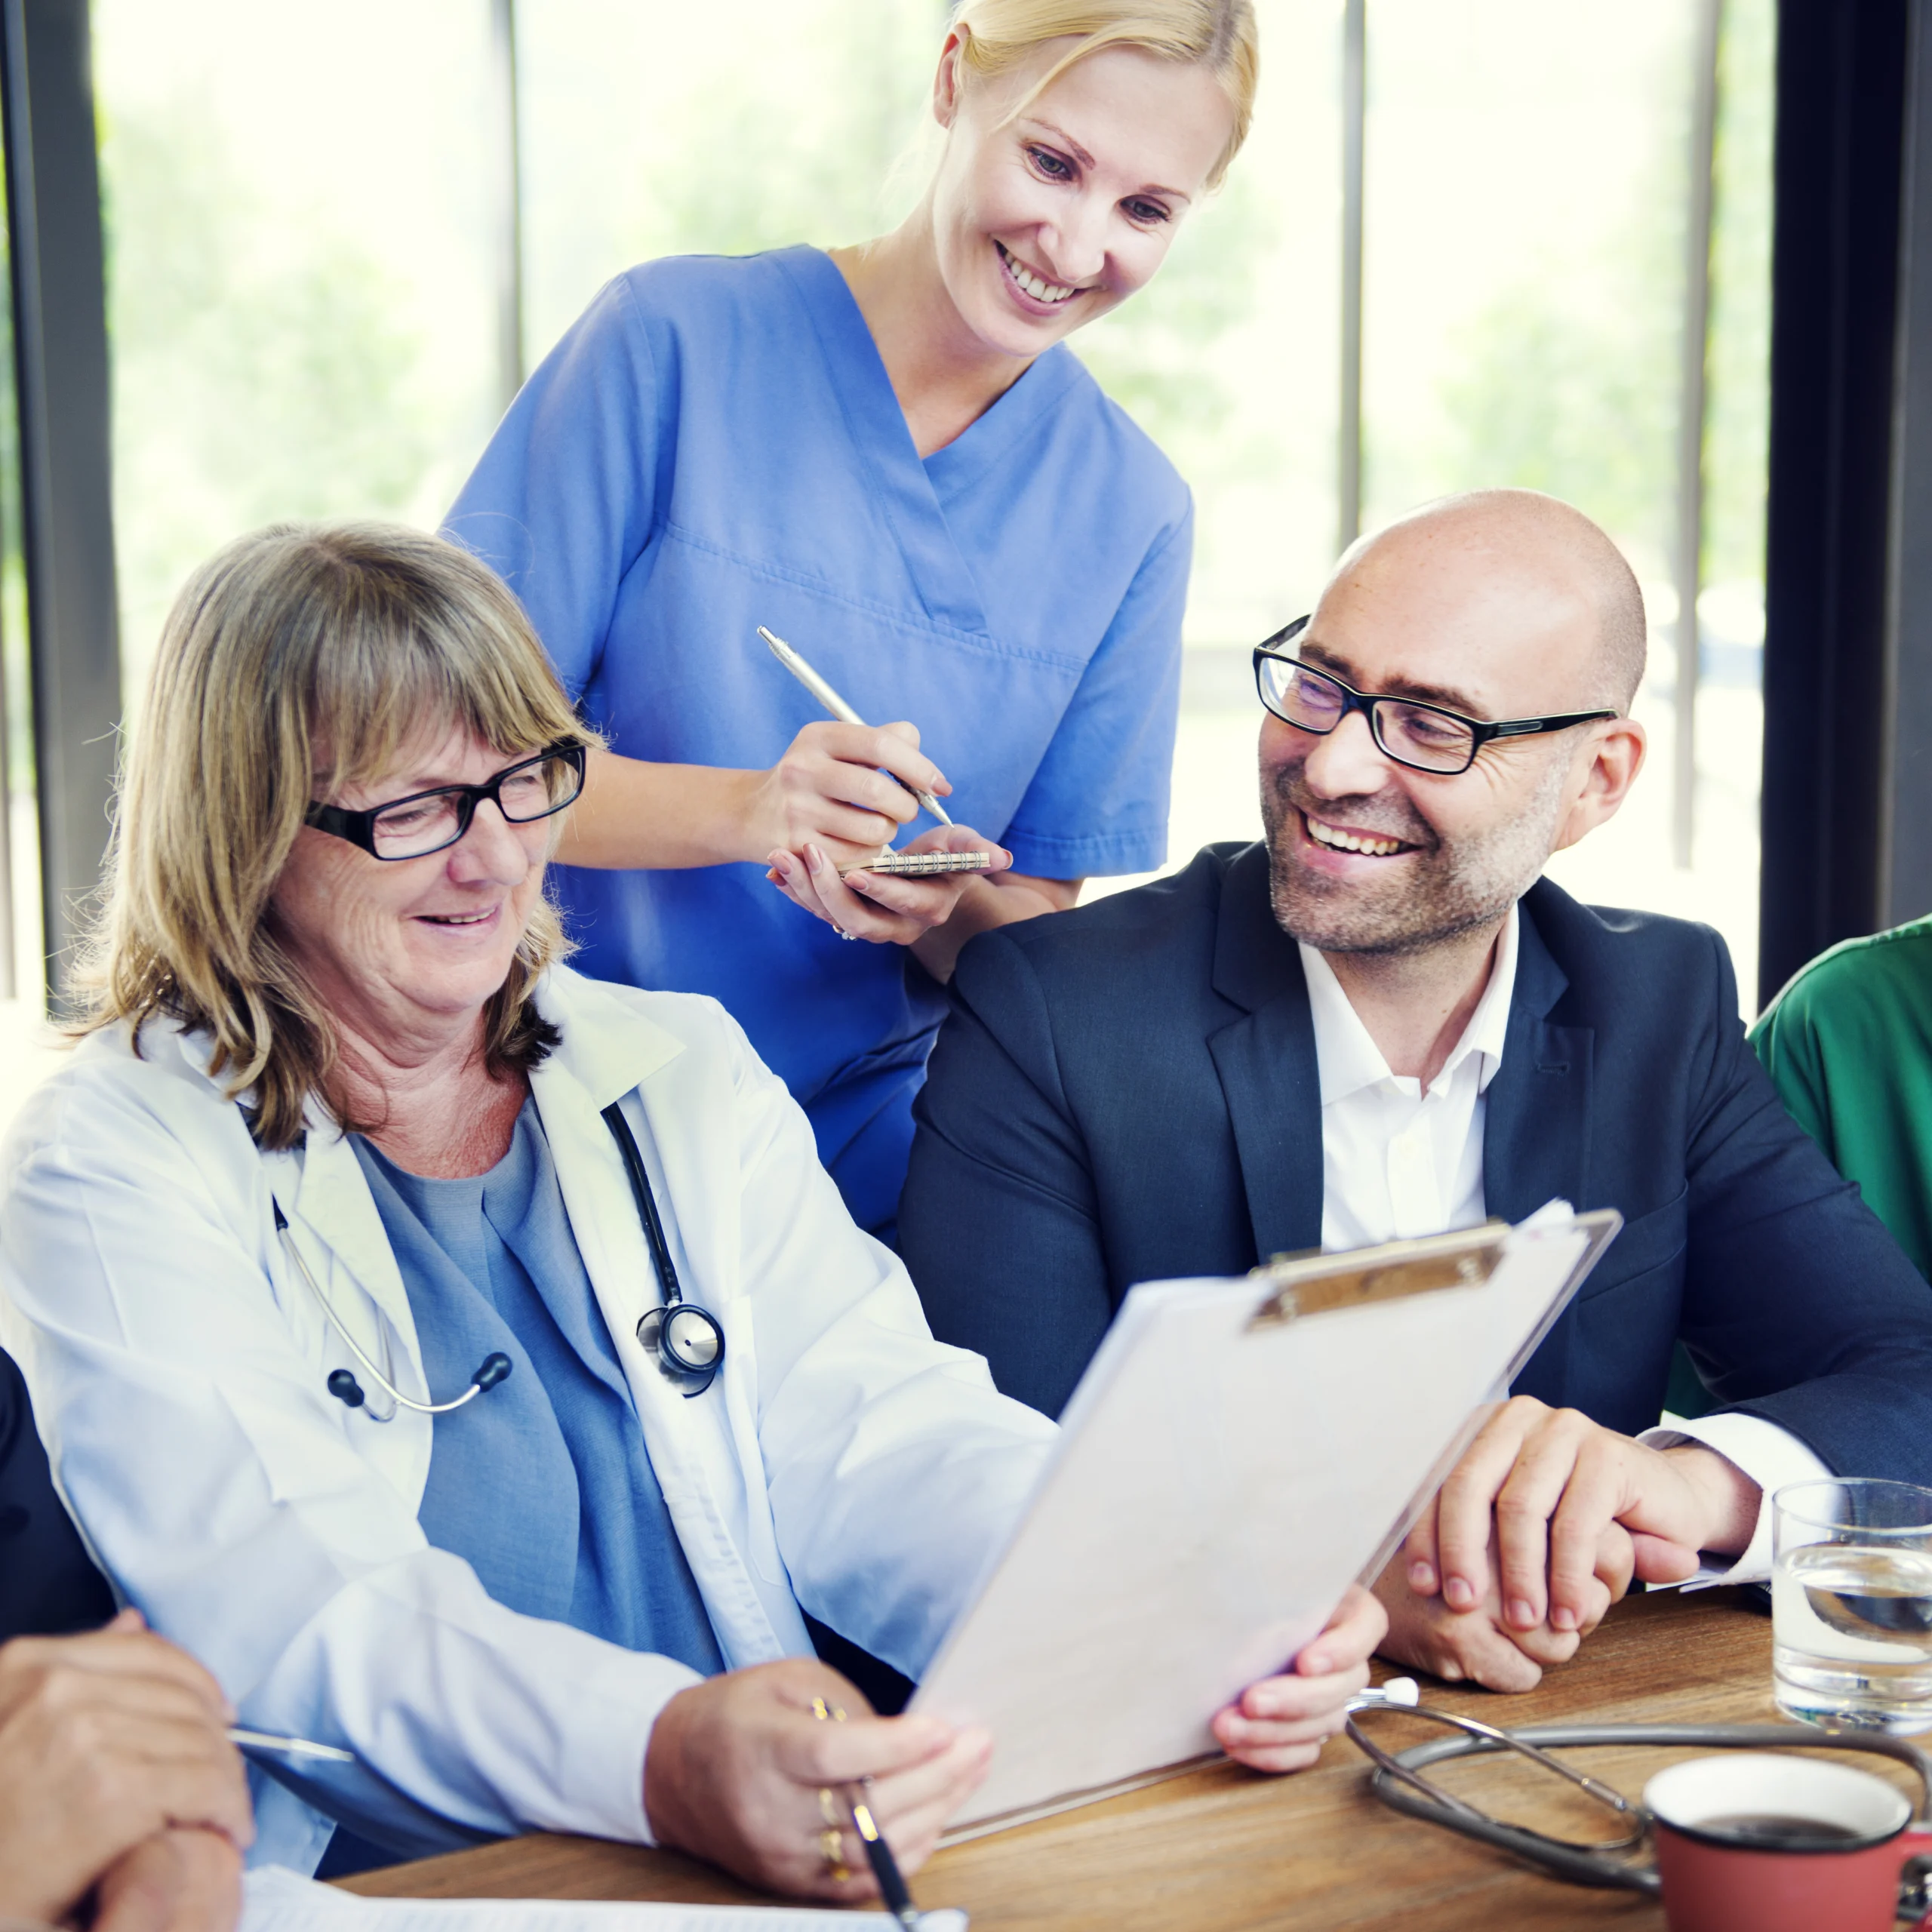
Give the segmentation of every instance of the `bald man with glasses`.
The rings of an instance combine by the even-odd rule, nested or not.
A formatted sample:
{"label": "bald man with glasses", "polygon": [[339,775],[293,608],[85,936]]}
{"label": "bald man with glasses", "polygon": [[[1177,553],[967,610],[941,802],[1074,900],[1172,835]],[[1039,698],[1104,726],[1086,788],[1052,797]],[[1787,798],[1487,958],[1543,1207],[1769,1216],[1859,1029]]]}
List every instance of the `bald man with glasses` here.
{"label": "bald man with glasses", "polygon": [[[1639,588],[1614,545],[1580,512],[1536,493],[1498,490],[1432,504],[1350,550],[1312,613],[1257,648],[1263,840],[1206,848],[1178,875],[1066,915],[984,936],[963,952],[924,1093],[900,1222],[901,1245],[937,1336],[986,1355],[1003,1390],[1057,1414],[1130,1286],[1143,1279],[1240,1273],[1277,1252],[1351,1247],[1525,1216],[1552,1198],[1623,1212],[1625,1229],[1478,1438],[1378,1586],[1392,1618],[1388,1654],[1444,1675],[1521,1690],[1570,1654],[1632,1580],[1757,1580],[1769,1574],[1769,1494],[1780,1484],[1835,1472],[1932,1482],[1932,1295],[1887,1234],[1786,1114],[1745,1041],[1727,949],[1709,928],[1651,915],[1583,906],[1540,875],[1547,860],[1615,814],[1644,763],[1644,731],[1627,713],[1643,674],[1647,632]],[[1715,1411],[1681,1426],[1658,1427],[1675,1344],[1684,1341]]]}

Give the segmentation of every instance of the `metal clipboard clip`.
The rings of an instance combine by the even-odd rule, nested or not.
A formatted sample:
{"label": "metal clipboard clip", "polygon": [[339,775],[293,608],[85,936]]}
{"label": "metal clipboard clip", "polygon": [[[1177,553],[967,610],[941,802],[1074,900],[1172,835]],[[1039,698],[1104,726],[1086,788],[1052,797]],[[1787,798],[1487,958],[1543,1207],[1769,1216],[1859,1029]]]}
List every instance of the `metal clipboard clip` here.
{"label": "metal clipboard clip", "polygon": [[1509,1240],[1584,1232],[1586,1244],[1549,1316],[1510,1368],[1512,1377],[1575,1293],[1623,1223],[1618,1211],[1605,1208],[1552,1222],[1543,1229],[1532,1221],[1518,1229],[1494,1218],[1472,1229],[1385,1244],[1372,1249],[1334,1255],[1318,1251],[1276,1255],[1250,1277],[1269,1291],[1249,1319],[1251,1331],[1278,1325],[1304,1316],[1452,1288],[1478,1287],[1500,1267]]}

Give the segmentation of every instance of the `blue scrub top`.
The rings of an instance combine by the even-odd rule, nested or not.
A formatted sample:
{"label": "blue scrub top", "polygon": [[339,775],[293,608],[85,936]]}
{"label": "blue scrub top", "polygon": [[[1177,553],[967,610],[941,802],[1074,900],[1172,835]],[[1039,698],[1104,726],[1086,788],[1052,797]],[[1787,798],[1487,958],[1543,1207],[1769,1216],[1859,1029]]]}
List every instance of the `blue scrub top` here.
{"label": "blue scrub top", "polygon": [[[952,786],[951,815],[1011,848],[1019,872],[1062,879],[1150,869],[1163,860],[1192,513],[1174,468],[1063,345],[1049,350],[963,435],[921,462],[862,315],[838,268],[819,250],[801,247],[749,258],[675,257],[637,267],[610,283],[525,385],[449,515],[445,532],[489,561],[520,595],[571,695],[617,753],[645,760],[768,768],[819,710],[755,636],[762,623],[796,645],[869,721],[911,720]],[[889,1231],[911,1144],[910,1104],[944,1005],[943,992],[900,947],[845,944],[746,864],[642,872],[558,867],[555,881],[584,971],[633,984],[712,994],[732,1012],[812,1118],[820,1152],[861,1226]]]}

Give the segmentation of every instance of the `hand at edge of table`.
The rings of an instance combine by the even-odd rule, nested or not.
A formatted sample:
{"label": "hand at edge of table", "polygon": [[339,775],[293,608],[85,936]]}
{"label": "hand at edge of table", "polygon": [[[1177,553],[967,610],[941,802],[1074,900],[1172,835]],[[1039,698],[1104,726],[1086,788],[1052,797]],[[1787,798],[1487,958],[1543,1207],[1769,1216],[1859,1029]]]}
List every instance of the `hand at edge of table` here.
{"label": "hand at edge of table", "polygon": [[97,1883],[91,1932],[233,1932],[242,1908],[242,1857],[233,1841],[223,1834],[201,1827],[171,1828],[137,1844],[109,1868]]}
{"label": "hand at edge of table", "polygon": [[[219,1685],[192,1657],[146,1629],[137,1612],[125,1611],[103,1630],[67,1638],[19,1638],[0,1648],[0,1914],[55,1922],[66,1918],[97,1882],[149,1842],[189,1827],[224,1838],[231,1853],[224,1869],[239,1869],[233,1851],[252,1842],[254,1827],[242,1761],[224,1734],[230,1715]],[[222,1932],[238,1906],[238,1892],[223,1903],[217,1856],[200,1846],[146,1854],[124,1872],[128,1932],[149,1932],[161,1925]],[[158,1920],[151,1910],[165,1882],[177,1907]],[[196,1901],[212,1901],[216,1918],[201,1921],[186,1915]],[[137,1920],[135,1892],[146,1903]]]}
{"label": "hand at edge of table", "polygon": [[[841,1857],[848,1875],[837,1878],[823,1854],[828,1824],[820,1792],[831,1790],[838,1810],[848,1788],[869,1778],[864,1796],[903,1872],[915,1871],[931,1854],[946,1823],[984,1778],[992,1742],[983,1729],[959,1729],[927,1714],[881,1718],[848,1679],[815,1659],[795,1658],[728,1672],[682,1690],[665,1704],[652,1729],[644,1774],[645,1811],[657,1844],[695,1855],[774,1892],[850,1905],[878,1895],[857,1835],[843,1822]],[[844,1721],[820,1721],[812,1712],[814,1697],[848,1713]]]}
{"label": "hand at edge of table", "polygon": [[1583,1632],[1596,1607],[1603,1538],[1613,1525],[1629,1537],[1632,1573],[1648,1583],[1681,1583],[1697,1571],[1700,1550],[1737,1552],[1747,1546],[1756,1524],[1761,1496],[1755,1484],[1725,1457],[1698,1444],[1658,1451],[1597,1423],[1575,1409],[1553,1409],[1531,1397],[1515,1396],[1491,1415],[1407,1539],[1403,1553],[1409,1583],[1423,1596],[1438,1593],[1452,1611],[1476,1609],[1494,1584],[1502,1598],[1502,1620],[1514,1631]]}
{"label": "hand at edge of table", "polygon": [[1383,1604],[1360,1586],[1352,1586],[1322,1632],[1300,1652],[1290,1670],[1254,1684],[1212,1720],[1213,1734],[1231,1758],[1252,1769],[1272,1773],[1292,1772],[1314,1764],[1326,1740],[1340,1732],[1346,1722],[1346,1705],[1367,1682],[1367,1664],[1388,1628]]}
{"label": "hand at edge of table", "polygon": [[1499,1577],[1491,1574],[1482,1600],[1472,1607],[1454,1611],[1438,1592],[1418,1592],[1410,1579],[1408,1551],[1399,1551],[1375,1583],[1375,1592],[1388,1612],[1390,1629],[1380,1647],[1383,1657],[1427,1672],[1448,1682],[1471,1681],[1497,1692],[1521,1693],[1536,1688],[1545,1669],[1567,1661],[1629,1585],[1635,1555],[1632,1539],[1620,1525],[1612,1524],[1602,1534],[1583,1620],[1576,1630],[1558,1630],[1545,1621],[1527,1629],[1513,1628],[1503,1617]]}

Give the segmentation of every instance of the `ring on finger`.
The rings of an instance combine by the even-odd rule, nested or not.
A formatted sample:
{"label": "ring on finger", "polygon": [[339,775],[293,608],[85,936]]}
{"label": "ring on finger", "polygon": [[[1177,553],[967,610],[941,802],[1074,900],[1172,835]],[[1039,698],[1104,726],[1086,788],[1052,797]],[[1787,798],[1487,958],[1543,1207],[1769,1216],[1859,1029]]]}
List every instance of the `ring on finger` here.
{"label": "ring on finger", "polygon": [[843,1882],[852,1875],[843,1857],[843,1834],[841,1830],[829,1827],[816,1835],[817,1844],[828,1874],[835,1882]]}

